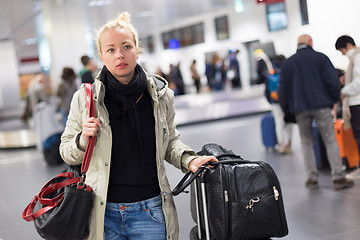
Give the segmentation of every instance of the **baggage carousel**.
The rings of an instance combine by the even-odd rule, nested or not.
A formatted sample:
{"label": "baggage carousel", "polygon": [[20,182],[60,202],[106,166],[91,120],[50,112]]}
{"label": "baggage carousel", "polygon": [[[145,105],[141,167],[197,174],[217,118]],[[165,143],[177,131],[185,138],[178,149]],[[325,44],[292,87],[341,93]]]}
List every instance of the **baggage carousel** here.
{"label": "baggage carousel", "polygon": [[[175,106],[176,110],[175,121],[178,126],[182,126],[219,120],[262,113],[270,111],[270,105],[264,96],[264,91],[263,86],[258,86],[249,90],[228,90],[224,91],[195,94],[188,94],[175,97]],[[6,109],[0,109],[0,149],[11,148],[15,148],[36,147],[36,135],[34,131],[27,122],[21,120],[20,116],[22,112],[22,106]]]}
{"label": "baggage carousel", "polygon": [[21,106],[15,107],[7,109],[0,109],[0,149],[12,148],[16,148],[35,147],[36,145],[36,135],[34,130],[29,126],[28,122],[24,121],[20,119],[22,108]]}

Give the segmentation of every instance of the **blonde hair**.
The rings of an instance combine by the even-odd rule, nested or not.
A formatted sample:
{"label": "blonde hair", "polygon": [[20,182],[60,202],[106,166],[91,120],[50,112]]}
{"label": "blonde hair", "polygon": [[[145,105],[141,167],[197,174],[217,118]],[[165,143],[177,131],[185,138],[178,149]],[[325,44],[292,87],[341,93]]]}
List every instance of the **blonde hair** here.
{"label": "blonde hair", "polygon": [[98,52],[101,56],[102,55],[101,48],[101,40],[103,33],[104,33],[112,29],[119,28],[121,28],[128,29],[133,35],[136,48],[140,51],[140,46],[138,34],[137,30],[134,27],[131,22],[130,17],[131,16],[127,11],[120,13],[117,18],[114,19],[107,22],[97,33],[97,42],[96,40]]}

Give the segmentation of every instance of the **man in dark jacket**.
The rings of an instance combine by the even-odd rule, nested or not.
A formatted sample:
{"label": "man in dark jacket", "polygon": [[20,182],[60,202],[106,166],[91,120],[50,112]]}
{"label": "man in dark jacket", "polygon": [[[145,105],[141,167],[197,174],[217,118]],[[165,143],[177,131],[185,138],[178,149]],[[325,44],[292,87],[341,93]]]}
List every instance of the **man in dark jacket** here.
{"label": "man in dark jacket", "polygon": [[81,61],[84,67],[80,72],[79,74],[81,78],[81,82],[84,83],[91,83],[91,85],[94,81],[93,74],[98,70],[97,66],[89,56],[85,55],[81,57]]}
{"label": "man in dark jacket", "polygon": [[308,179],[305,184],[309,189],[314,189],[318,188],[318,176],[313,145],[312,122],[315,120],[321,136],[324,142],[331,169],[334,190],[338,190],[354,186],[354,181],[345,179],[345,174],[342,167],[339,149],[336,140],[331,112],[331,108],[340,99],[340,87],[336,71],[328,57],[321,53],[313,50],[313,44],[311,36],[307,35],[301,35],[298,39],[298,45],[297,52],[283,63],[279,86],[279,94],[280,104],[284,111],[294,114],[299,127],[304,161]]}

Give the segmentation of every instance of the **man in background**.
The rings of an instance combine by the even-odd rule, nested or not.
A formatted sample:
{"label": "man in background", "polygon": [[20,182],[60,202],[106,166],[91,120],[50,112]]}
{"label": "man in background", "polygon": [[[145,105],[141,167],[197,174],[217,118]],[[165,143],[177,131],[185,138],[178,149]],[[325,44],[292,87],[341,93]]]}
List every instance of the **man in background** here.
{"label": "man in background", "polygon": [[[345,73],[345,86],[341,89],[342,105],[342,117],[344,121],[344,129],[345,129],[351,126],[353,131],[354,139],[355,137],[357,144],[359,150],[360,148],[360,48],[357,47],[353,38],[347,35],[343,35],[338,38],[335,44],[335,48],[341,52],[341,53],[349,58],[349,63],[347,69]],[[346,176],[346,178],[351,179],[360,179],[360,171],[358,167],[356,170]]]}
{"label": "man in background", "polygon": [[84,83],[93,83],[94,81],[94,79],[93,74],[96,72],[97,68],[96,64],[86,55],[85,55],[81,57],[81,61],[84,67],[80,72],[79,74],[81,78],[81,82]]}

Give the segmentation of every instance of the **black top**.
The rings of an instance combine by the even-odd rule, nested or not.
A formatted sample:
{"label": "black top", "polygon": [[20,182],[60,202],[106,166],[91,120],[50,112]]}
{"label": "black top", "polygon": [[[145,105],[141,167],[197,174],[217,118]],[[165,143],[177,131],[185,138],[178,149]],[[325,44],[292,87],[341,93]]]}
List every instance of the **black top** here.
{"label": "black top", "polygon": [[[112,127],[113,144],[112,149],[110,179],[108,189],[108,202],[125,203],[135,202],[151,198],[160,194],[160,189],[158,183],[155,154],[156,150],[155,141],[155,122],[152,103],[152,100],[147,90],[145,90],[144,94],[136,105],[139,113],[141,129],[141,136],[143,141],[144,162],[138,161],[137,149],[134,145],[136,136],[132,132],[130,125],[130,121],[135,121],[134,119],[124,118],[119,118],[120,124],[116,124],[117,128]],[[134,101],[138,100],[134,98]]]}

